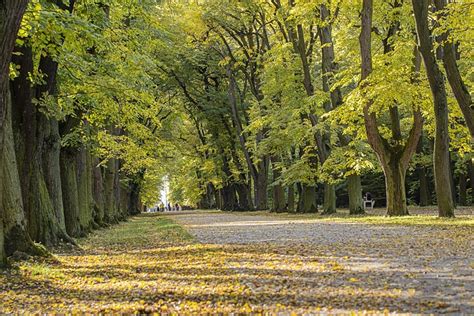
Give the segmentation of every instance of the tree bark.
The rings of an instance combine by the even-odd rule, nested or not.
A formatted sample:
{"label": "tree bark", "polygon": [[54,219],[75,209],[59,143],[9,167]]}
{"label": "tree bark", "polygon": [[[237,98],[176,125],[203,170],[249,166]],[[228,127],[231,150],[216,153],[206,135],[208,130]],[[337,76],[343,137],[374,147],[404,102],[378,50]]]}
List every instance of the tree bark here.
{"label": "tree bark", "polygon": [[60,159],[61,175],[62,191],[66,230],[69,235],[75,237],[79,237],[83,235],[80,224],[80,214],[77,176],[76,165],[76,149],[66,147],[61,150]]}
{"label": "tree bark", "polygon": [[238,209],[244,211],[249,211],[253,209],[252,205],[250,189],[247,184],[243,183],[236,183],[235,186],[237,192],[238,198]]}
{"label": "tree bark", "polygon": [[94,204],[92,194],[92,174],[91,157],[89,152],[86,148],[82,147],[76,156],[76,162],[77,184],[79,204],[79,215],[82,234],[88,234],[96,225],[93,219],[93,206]]}
{"label": "tree bark", "polygon": [[272,164],[273,178],[272,193],[273,201],[271,210],[274,212],[282,212],[286,210],[285,192],[283,187],[279,182],[281,175],[281,173],[276,164],[281,160],[278,156],[273,156],[271,159]]}
{"label": "tree bark", "polygon": [[287,197],[288,202],[287,207],[287,211],[291,213],[295,212],[295,191],[294,184],[292,184],[288,186],[288,199]]}
{"label": "tree bark", "polygon": [[100,226],[105,226],[104,219],[105,214],[104,207],[105,209],[104,192],[104,181],[101,168],[99,165],[99,159],[95,157],[93,167],[93,190],[94,212],[94,219],[96,223]]}
{"label": "tree bark", "polygon": [[386,189],[387,207],[387,215],[392,216],[399,216],[408,215],[408,211],[406,197],[405,179],[405,175],[406,169],[398,163],[397,159],[396,159],[390,163],[388,168],[384,168]]}
{"label": "tree bark", "polygon": [[306,185],[302,184],[298,204],[298,212],[301,213],[317,213],[318,211],[317,200],[317,194],[316,186]]}
{"label": "tree bark", "polygon": [[15,139],[17,140],[16,149],[22,192],[23,203],[27,219],[29,233],[33,240],[43,243],[49,247],[63,240],[74,243],[59,222],[46,184],[43,166],[43,160],[45,133],[48,127],[43,114],[39,112],[33,102],[34,93],[30,85],[29,76],[33,68],[33,64],[31,47],[22,47],[19,51],[23,54],[14,57],[14,62],[20,66],[20,74],[12,83],[12,99],[14,111],[13,115]]}
{"label": "tree bark", "polygon": [[[9,91],[9,67],[15,42],[22,18],[28,4],[28,0],[6,0],[0,2],[0,157],[3,157],[0,161],[0,177],[2,177],[4,167],[4,129],[5,119],[8,111],[7,104],[11,102]],[[4,236],[5,232],[3,228],[4,225],[3,220],[5,216],[5,208],[0,204],[0,266],[4,266],[6,262],[6,253],[4,250]],[[3,201],[3,191],[0,187],[0,201]],[[5,179],[1,179],[3,184],[7,184]],[[19,190],[18,186],[12,190]],[[17,212],[21,211],[19,208]]]}
{"label": "tree bark", "polygon": [[107,163],[106,167],[104,169],[104,194],[105,198],[104,217],[105,222],[110,224],[113,223],[117,223],[118,221],[116,209],[116,203],[114,187],[116,174],[117,170],[116,169],[116,164],[115,159],[110,159]]}
{"label": "tree bark", "polygon": [[466,173],[463,171],[459,176],[459,205],[462,206],[466,206],[467,204],[467,184]]}
{"label": "tree bark", "polygon": [[362,190],[361,179],[359,175],[349,175],[347,181],[348,186],[349,204],[349,212],[351,215],[364,214],[365,212],[363,205]]}
{"label": "tree bark", "polygon": [[471,195],[471,203],[473,203],[474,205],[474,168],[473,161],[474,160],[470,159],[467,161],[468,173],[470,179]]}
{"label": "tree bark", "polygon": [[433,156],[434,160],[435,185],[439,216],[442,217],[454,217],[454,205],[450,177],[451,167],[450,169],[448,123],[448,108],[446,92],[443,75],[438,66],[433,50],[432,36],[428,24],[428,12],[429,0],[412,0],[420,51],[423,57],[426,70],[434,101],[435,123],[435,144]]}
{"label": "tree bark", "polygon": [[3,131],[4,139],[4,144],[2,162],[0,171],[1,175],[0,187],[1,195],[0,206],[3,210],[3,222],[5,246],[5,251],[6,255],[10,255],[17,251],[38,255],[43,254],[43,251],[34,244],[26,230],[26,223],[22,197],[20,180],[19,176],[14,144],[13,135],[11,113],[11,102],[7,100],[7,109],[6,118]]}
{"label": "tree bark", "polygon": [[43,155],[42,159],[43,163],[43,169],[45,180],[57,220],[59,225],[62,230],[66,230],[64,212],[60,167],[60,150],[61,148],[58,124],[57,120],[53,119],[48,119],[45,117],[41,117],[42,120],[46,120],[44,126],[49,127],[45,131],[45,140],[43,148]]}
{"label": "tree bark", "polygon": [[336,194],[335,185],[324,183],[324,188],[323,209],[323,214],[331,214],[336,213]]}

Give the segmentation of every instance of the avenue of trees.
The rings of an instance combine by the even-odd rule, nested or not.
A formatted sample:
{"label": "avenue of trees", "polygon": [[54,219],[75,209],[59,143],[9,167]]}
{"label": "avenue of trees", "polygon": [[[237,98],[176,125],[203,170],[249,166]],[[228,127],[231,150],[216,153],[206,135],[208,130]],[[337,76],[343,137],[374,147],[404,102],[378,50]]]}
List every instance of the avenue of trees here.
{"label": "avenue of trees", "polygon": [[45,254],[44,246],[51,247],[127,218],[156,203],[164,178],[169,179],[171,201],[200,208],[218,208],[224,210],[259,210],[335,213],[337,207],[349,208],[351,215],[364,213],[362,194],[370,191],[379,206],[386,205],[388,216],[408,215],[407,204],[436,205],[440,216],[453,218],[456,205],[471,205],[474,201],[473,139],[474,135],[473,78],[474,28],[474,5],[471,1],[425,0],[242,0],[163,1],[150,0],[0,0],[0,262],[17,251],[35,254]]}

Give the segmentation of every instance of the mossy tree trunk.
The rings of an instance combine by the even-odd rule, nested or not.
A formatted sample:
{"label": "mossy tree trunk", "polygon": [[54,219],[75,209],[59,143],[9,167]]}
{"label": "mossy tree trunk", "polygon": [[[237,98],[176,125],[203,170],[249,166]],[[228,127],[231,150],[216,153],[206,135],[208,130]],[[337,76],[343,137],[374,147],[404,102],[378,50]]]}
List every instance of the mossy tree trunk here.
{"label": "mossy tree trunk", "polygon": [[[28,4],[28,0],[6,0],[0,2],[0,159],[0,179],[4,186],[8,185],[3,178],[4,161],[4,128],[6,116],[8,112],[7,104],[11,102],[9,91],[9,67],[15,42],[22,18]],[[4,224],[3,221],[5,214],[5,208],[0,204],[0,266],[4,265],[6,261],[6,254],[4,250],[4,236],[5,232],[3,228]],[[3,191],[0,187],[0,201],[3,201]],[[21,212],[21,209],[17,209],[16,212]],[[17,186],[14,190],[20,190]]]}
{"label": "mossy tree trunk", "polygon": [[20,182],[14,144],[11,115],[11,102],[7,102],[7,109],[6,118],[3,130],[4,142],[3,154],[1,158],[2,163],[0,173],[0,189],[1,193],[0,200],[0,206],[3,211],[3,225],[5,237],[5,251],[7,255],[11,255],[16,251],[26,252],[32,254],[40,254],[42,253],[38,247],[34,245],[26,229],[26,224]]}
{"label": "mossy tree trunk", "polygon": [[58,219],[46,184],[43,167],[43,160],[45,133],[48,121],[32,102],[34,96],[36,96],[30,85],[29,76],[33,68],[31,47],[26,46],[19,49],[21,55],[15,55],[13,59],[16,64],[20,66],[19,76],[12,83],[12,98],[14,111],[13,115],[16,149],[22,192],[22,197],[28,225],[28,230],[32,239],[48,246],[57,244],[61,239],[71,241],[62,227]]}

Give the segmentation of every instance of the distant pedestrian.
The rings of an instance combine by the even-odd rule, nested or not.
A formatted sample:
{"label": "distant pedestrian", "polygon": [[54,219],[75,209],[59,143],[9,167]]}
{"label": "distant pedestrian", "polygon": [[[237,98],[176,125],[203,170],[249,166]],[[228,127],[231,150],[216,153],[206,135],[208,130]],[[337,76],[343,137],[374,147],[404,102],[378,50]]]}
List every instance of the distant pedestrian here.
{"label": "distant pedestrian", "polygon": [[172,210],[171,205],[168,201],[167,208],[167,210],[170,211]]}

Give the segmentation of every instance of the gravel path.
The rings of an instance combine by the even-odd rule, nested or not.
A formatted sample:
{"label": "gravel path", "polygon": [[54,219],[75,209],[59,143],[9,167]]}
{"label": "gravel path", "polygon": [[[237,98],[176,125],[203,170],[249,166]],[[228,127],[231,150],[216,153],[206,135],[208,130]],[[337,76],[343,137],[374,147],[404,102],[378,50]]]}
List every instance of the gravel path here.
{"label": "gravel path", "polygon": [[[312,304],[311,296],[323,293],[331,296],[330,288],[339,291],[352,285],[353,295],[358,295],[357,289],[361,289],[361,301],[354,309],[371,307],[376,310],[386,306],[389,310],[398,312],[474,314],[474,272],[473,232],[472,228],[417,226],[388,226],[347,223],[326,222],[308,219],[286,219],[280,216],[262,215],[248,215],[239,213],[207,212],[199,211],[167,214],[182,225],[201,243],[237,247],[242,247],[242,251],[251,251],[272,256],[275,266],[283,266],[290,256],[302,262],[304,275],[298,274],[291,284],[291,276],[283,288],[287,291],[298,293],[304,290],[309,293],[306,304]],[[270,275],[265,286],[259,285],[266,280],[255,280],[255,275],[248,274],[263,263],[253,256],[251,260],[235,259],[225,263],[242,273],[242,281],[256,294],[266,292],[274,285]],[[321,273],[311,267],[315,261],[323,264],[341,266],[340,273],[322,279]],[[320,286],[307,290],[299,287],[307,287],[306,282],[313,282]],[[282,291],[280,287],[275,287],[275,293]],[[336,302],[335,306],[347,306]],[[370,292],[370,298],[364,297]]]}

